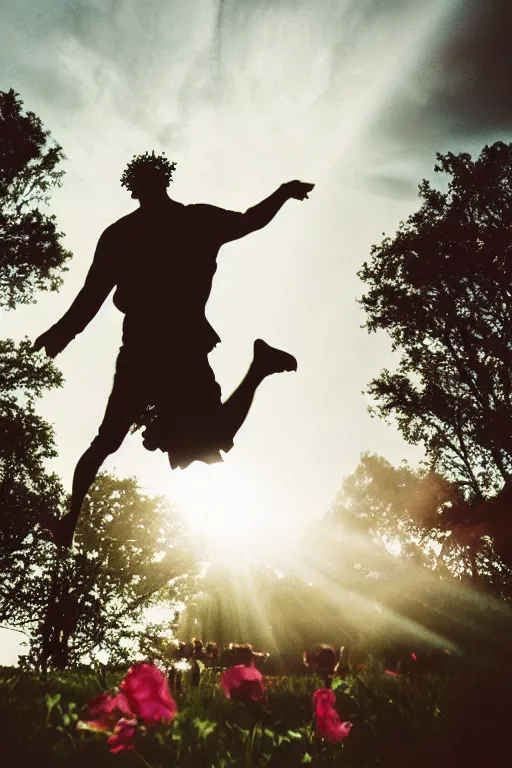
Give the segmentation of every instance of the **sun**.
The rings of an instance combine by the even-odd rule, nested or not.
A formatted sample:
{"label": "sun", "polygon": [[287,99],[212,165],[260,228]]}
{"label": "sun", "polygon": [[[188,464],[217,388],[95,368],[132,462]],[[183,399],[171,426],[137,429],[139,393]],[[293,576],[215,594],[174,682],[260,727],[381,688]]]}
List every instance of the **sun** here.
{"label": "sun", "polygon": [[177,505],[190,529],[202,540],[207,548],[209,559],[216,560],[240,568],[244,562],[255,560],[267,560],[283,554],[291,537],[282,535],[288,526],[285,510],[275,510],[271,497],[271,489],[263,489],[256,467],[234,460],[222,464],[207,465],[197,462],[182,471],[175,471],[173,480],[172,499]]}

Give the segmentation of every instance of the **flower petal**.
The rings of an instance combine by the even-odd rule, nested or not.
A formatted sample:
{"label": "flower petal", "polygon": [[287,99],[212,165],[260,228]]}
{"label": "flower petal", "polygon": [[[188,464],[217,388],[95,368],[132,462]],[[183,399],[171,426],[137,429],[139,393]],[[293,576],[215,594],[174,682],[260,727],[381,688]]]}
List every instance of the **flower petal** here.
{"label": "flower petal", "polygon": [[335,693],[332,689],[324,688],[320,688],[315,691],[313,695],[313,701],[315,708],[327,706],[331,706],[335,703],[336,699]]}
{"label": "flower petal", "polygon": [[116,753],[126,749],[133,750],[134,746],[133,741],[137,731],[137,720],[123,718],[118,721],[115,727],[114,732],[108,739],[107,742],[111,753]]}
{"label": "flower petal", "polygon": [[220,679],[220,683],[224,690],[227,697],[236,700],[246,701],[250,700],[255,701],[261,700],[264,696],[265,692],[265,688],[262,674],[255,666],[236,665],[226,670],[222,675]]}
{"label": "flower petal", "polygon": [[127,699],[120,693],[113,697],[107,694],[102,694],[92,698],[88,703],[88,707],[87,711],[81,718],[89,727],[95,730],[106,731],[111,731],[120,715],[124,715],[129,717],[133,717],[133,713],[130,709]]}
{"label": "flower petal", "polygon": [[318,733],[328,741],[332,743],[338,743],[344,740],[348,736],[353,724],[347,721],[341,722],[339,715],[333,706],[336,700],[334,692],[330,689],[318,689],[313,695],[313,700],[315,707],[315,716]]}
{"label": "flower petal", "polygon": [[142,663],[132,666],[120,686],[121,694],[125,697],[132,712],[145,721],[145,724],[150,726],[163,721],[170,722],[174,717],[177,711],[177,706],[169,691],[165,675],[153,664]]}

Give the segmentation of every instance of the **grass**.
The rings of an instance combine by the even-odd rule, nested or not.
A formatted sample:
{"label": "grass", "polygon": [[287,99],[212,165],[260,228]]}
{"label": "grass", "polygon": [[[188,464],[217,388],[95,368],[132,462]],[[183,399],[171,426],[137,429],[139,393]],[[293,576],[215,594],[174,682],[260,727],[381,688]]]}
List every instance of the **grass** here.
{"label": "grass", "polygon": [[[27,766],[31,768],[94,768],[142,766],[144,761],[155,768],[202,768],[314,766],[343,766],[347,768],[413,768],[497,765],[504,764],[499,756],[507,747],[510,679],[505,672],[491,675],[484,666],[461,666],[441,673],[391,677],[377,663],[356,676],[349,676],[336,688],[337,706],[341,718],[355,723],[344,744],[328,745],[315,734],[311,702],[313,692],[322,683],[312,675],[266,678],[267,694],[263,708],[258,712],[227,699],[219,687],[215,670],[206,670],[198,689],[186,686],[178,701],[179,714],[170,726],[144,736],[136,746],[140,755],[127,751],[112,756],[107,748],[105,735],[77,729],[77,724],[89,698],[104,691],[99,679],[92,671],[78,670],[49,676],[45,682],[38,676],[10,668],[0,669],[0,734],[2,765],[8,768]],[[113,691],[123,673],[107,677],[108,688]]]}

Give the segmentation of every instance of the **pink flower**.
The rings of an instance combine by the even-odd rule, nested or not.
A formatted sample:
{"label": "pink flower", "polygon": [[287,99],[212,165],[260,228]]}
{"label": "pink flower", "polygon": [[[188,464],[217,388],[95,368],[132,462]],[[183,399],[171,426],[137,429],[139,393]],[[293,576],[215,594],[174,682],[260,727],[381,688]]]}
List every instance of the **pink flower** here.
{"label": "pink flower", "polygon": [[144,721],[149,726],[163,721],[170,722],[176,714],[177,706],[169,691],[165,675],[153,664],[141,663],[130,668],[120,687],[121,693],[126,700],[132,713]]}
{"label": "pink flower", "polygon": [[398,677],[402,676],[398,672],[386,669],[385,672],[387,675],[395,677]]}
{"label": "pink flower", "polygon": [[261,672],[254,666],[236,665],[226,670],[221,677],[220,682],[228,698],[241,701],[259,701],[264,697],[265,689]]}
{"label": "pink flower", "polygon": [[336,700],[335,694],[333,690],[324,688],[325,689],[318,689],[314,692],[313,697],[313,701],[315,708],[315,713],[326,711],[333,706]]}
{"label": "pink flower", "polygon": [[324,739],[332,743],[341,743],[349,734],[353,724],[347,721],[341,722],[340,717],[333,706],[336,700],[334,692],[330,689],[319,689],[313,693],[313,699],[317,729]]}
{"label": "pink flower", "polygon": [[137,664],[129,670],[121,685],[121,692],[114,696],[103,694],[95,697],[89,702],[87,714],[83,718],[86,725],[80,722],[78,726],[109,732],[108,744],[111,752],[115,753],[127,749],[134,749],[133,741],[138,729],[138,718],[144,721],[146,726],[151,727],[162,721],[171,721],[175,716],[177,707],[169,692],[165,676],[158,668],[151,664]]}
{"label": "pink flower", "polygon": [[109,746],[110,752],[116,753],[126,749],[134,750],[134,746],[133,741],[137,731],[137,720],[122,718],[117,723],[114,730],[114,733],[108,738],[107,743]]}
{"label": "pink flower", "polygon": [[413,661],[417,661],[417,654],[414,652],[411,653],[411,658]]}
{"label": "pink flower", "polygon": [[121,693],[113,697],[107,694],[101,694],[90,700],[88,706],[88,712],[83,718],[91,728],[102,731],[111,731],[115,724],[119,719],[120,715],[126,715],[129,717],[134,717],[126,699]]}

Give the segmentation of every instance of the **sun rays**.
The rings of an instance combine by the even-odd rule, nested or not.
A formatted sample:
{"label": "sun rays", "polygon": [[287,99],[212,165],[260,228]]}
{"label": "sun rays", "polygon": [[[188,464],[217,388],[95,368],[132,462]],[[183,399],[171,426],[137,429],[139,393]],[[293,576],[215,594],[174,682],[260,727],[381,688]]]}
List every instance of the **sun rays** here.
{"label": "sun rays", "polygon": [[[460,652],[458,643],[470,633],[482,642],[504,645],[505,641],[496,643],[497,628],[505,617],[498,604],[490,595],[475,596],[472,591],[450,580],[445,582],[423,566],[396,557],[384,547],[377,561],[374,546],[365,534],[348,534],[325,549],[317,537],[308,535],[288,549],[275,547],[271,554],[248,546],[237,551],[233,541],[246,541],[250,534],[241,523],[234,539],[227,539],[223,555],[216,558],[203,571],[200,581],[203,603],[199,610],[193,603],[185,607],[183,627],[190,628],[203,638],[224,642],[246,642],[247,638],[258,637],[263,649],[273,655],[286,645],[300,642],[313,632],[330,642],[356,647],[362,634],[376,647],[387,644],[392,639],[415,648],[428,648],[453,654]],[[378,578],[372,578],[371,567],[382,569]],[[361,567],[366,568],[368,574],[361,579]]]}

